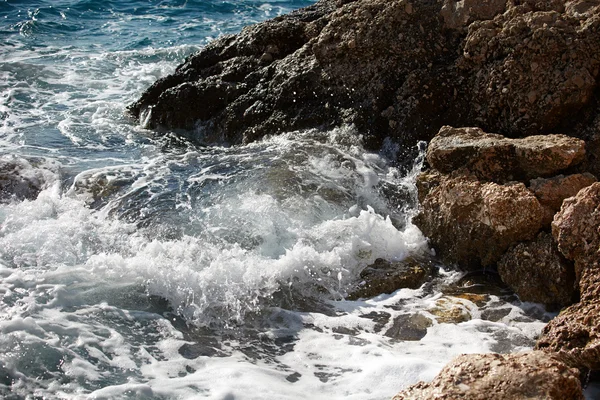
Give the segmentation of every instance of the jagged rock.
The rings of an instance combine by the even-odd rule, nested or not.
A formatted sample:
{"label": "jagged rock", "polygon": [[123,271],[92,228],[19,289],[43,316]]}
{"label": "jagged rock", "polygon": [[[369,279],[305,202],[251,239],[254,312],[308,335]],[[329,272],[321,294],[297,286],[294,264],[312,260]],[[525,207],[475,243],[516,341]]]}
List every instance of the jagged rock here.
{"label": "jagged rock", "polygon": [[582,174],[575,174],[566,176],[560,175],[548,179],[540,178],[534,179],[530,181],[529,188],[536,196],[544,208],[544,226],[549,226],[553,220],[554,216],[560,209],[564,199],[576,195],[581,189],[590,185],[596,182],[596,178],[591,173],[584,173]]}
{"label": "jagged rock", "polygon": [[501,0],[475,1],[438,0],[423,2],[403,0],[322,0],[312,6],[245,29],[237,35],[220,37],[180,65],[175,73],[156,82],[128,110],[147,127],[196,129],[201,138],[208,141],[248,142],[269,134],[298,129],[354,124],[370,148],[376,148],[388,137],[401,143],[407,149],[419,140],[429,140],[442,125],[475,126],[514,137],[556,131],[568,133],[579,119],[577,112],[588,109],[596,85],[600,61],[600,12],[596,2],[533,1],[505,2]]}
{"label": "jagged rock", "polygon": [[394,400],[451,399],[478,400],[548,399],[559,400],[569,399],[574,400],[584,399],[577,369],[570,368],[564,363],[541,351],[505,355],[495,354],[472,354],[459,356],[446,366],[431,383],[420,382],[404,390],[394,397]]}
{"label": "jagged rock", "polygon": [[487,180],[501,183],[516,180],[525,181],[533,178],[553,176],[562,171],[583,161],[585,156],[585,142],[581,140],[562,135],[531,136],[521,139],[510,139],[498,134],[485,133],[479,128],[455,128],[445,125],[430,142],[427,152],[427,160],[432,168],[447,174],[459,169],[465,169],[482,180]]}
{"label": "jagged rock", "polygon": [[552,232],[560,250],[565,257],[574,261],[578,278],[581,276],[583,269],[598,263],[600,251],[600,183],[595,183],[577,192],[577,195],[564,201],[560,212],[556,215],[552,224]]}
{"label": "jagged rock", "polygon": [[569,358],[572,364],[581,368],[600,369],[600,183],[595,183],[581,190],[577,195],[564,201],[561,211],[556,215],[552,227],[553,235],[562,254],[575,262],[575,270],[579,286],[580,302],[565,309],[545,327],[537,344],[538,348],[556,352]]}
{"label": "jagged rock", "polygon": [[392,262],[382,259],[377,259],[374,263],[363,270],[360,275],[361,281],[359,285],[346,297],[351,300],[373,297],[384,293],[388,294],[403,288],[417,289],[433,277],[436,271],[435,267],[431,261],[422,259],[412,258],[408,258],[399,262]]}
{"label": "jagged rock", "polygon": [[566,8],[564,1],[525,1],[496,16],[493,20],[475,21],[469,27],[463,50],[463,57],[458,62],[459,68],[472,77],[468,85],[473,101],[473,125],[482,127],[488,130],[518,136],[547,133],[559,126],[566,126],[568,120],[589,103],[597,83],[600,61],[600,36],[598,30],[600,23],[598,7],[588,7],[583,13],[576,10],[586,8],[584,1]]}
{"label": "jagged rock", "polygon": [[421,212],[412,220],[429,239],[442,259],[468,269],[474,269],[494,264],[513,243],[533,239],[542,226],[543,210],[537,198],[521,183],[509,183],[502,185],[491,182],[481,182],[472,176],[442,176],[438,186],[433,185],[421,205]]}
{"label": "jagged rock", "polygon": [[561,306],[573,304],[575,293],[575,276],[573,264],[565,259],[559,251],[550,234],[542,231],[535,241],[520,243],[514,246],[502,256],[497,265],[498,272],[504,282],[510,286],[519,296],[521,300],[541,303],[551,306]]}

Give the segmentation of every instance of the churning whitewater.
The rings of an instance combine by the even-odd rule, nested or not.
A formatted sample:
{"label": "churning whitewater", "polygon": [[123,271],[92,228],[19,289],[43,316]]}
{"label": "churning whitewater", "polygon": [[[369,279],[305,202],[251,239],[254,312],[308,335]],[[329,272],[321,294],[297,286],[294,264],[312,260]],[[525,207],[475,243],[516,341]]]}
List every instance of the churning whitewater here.
{"label": "churning whitewater", "polygon": [[126,118],[125,108],[147,87],[215,37],[311,3],[307,1],[76,1],[4,1],[0,1],[0,183],[3,189],[0,206],[0,396],[7,399],[51,398],[138,399],[387,399],[409,384],[433,378],[446,362],[461,353],[529,349],[549,316],[534,304],[523,304],[501,287],[488,296],[477,292],[478,286],[446,266],[437,265],[437,277],[417,290],[403,289],[369,299],[351,301],[346,298],[361,282],[361,271],[379,258],[393,261],[432,256],[426,239],[410,221],[416,206],[415,177],[421,167],[419,158],[410,172],[404,174],[391,163],[399,144],[389,142],[380,154],[366,152],[354,127],[344,126],[325,132],[310,130],[275,136],[245,146],[206,146],[197,137],[147,131]]}

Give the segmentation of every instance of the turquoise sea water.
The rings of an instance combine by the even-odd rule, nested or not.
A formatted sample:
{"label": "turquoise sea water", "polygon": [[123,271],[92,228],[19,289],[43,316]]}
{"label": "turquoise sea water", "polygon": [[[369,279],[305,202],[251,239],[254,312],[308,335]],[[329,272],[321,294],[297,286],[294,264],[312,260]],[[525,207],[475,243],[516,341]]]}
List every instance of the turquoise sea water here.
{"label": "turquoise sea water", "polygon": [[[355,301],[344,300],[350,289],[360,283],[360,272],[377,258],[397,260],[431,253],[425,237],[409,221],[416,210],[414,178],[420,167],[418,159],[411,174],[403,176],[385,156],[394,152],[393,144],[381,154],[365,152],[354,127],[343,126],[327,132],[311,131],[293,132],[245,146],[199,147],[167,132],[160,135],[137,126],[124,111],[154,80],[173,71],[179,62],[219,35],[238,32],[242,27],[312,3],[308,1],[0,1],[0,182],[26,182],[8,187],[0,206],[0,396],[7,399],[120,399],[385,399],[411,383],[432,378],[450,358],[464,352],[508,351],[529,348],[546,315],[537,307],[490,295],[484,305],[443,294],[442,288],[461,277],[446,266],[431,286]],[[419,341],[393,337],[400,323],[416,313],[432,320]],[[453,304],[470,317],[459,323],[438,322],[433,311],[442,304]],[[491,319],[485,310],[501,310]]]}

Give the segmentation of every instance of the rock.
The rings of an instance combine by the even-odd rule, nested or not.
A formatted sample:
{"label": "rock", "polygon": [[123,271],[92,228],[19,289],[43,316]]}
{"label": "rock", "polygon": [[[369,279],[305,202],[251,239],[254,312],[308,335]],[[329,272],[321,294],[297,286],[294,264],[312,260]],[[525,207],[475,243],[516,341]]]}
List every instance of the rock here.
{"label": "rock", "polygon": [[432,325],[432,321],[428,318],[420,313],[408,314],[401,315],[395,318],[392,327],[387,330],[384,335],[393,339],[407,341],[417,341],[423,338],[427,333],[427,329]]}
{"label": "rock", "polygon": [[[597,296],[595,301],[582,301],[563,310],[558,316],[551,320],[543,330],[535,348],[554,353],[569,361],[569,365],[585,370],[600,370],[600,303]],[[594,287],[599,288],[600,282],[597,278]],[[595,270],[596,277],[600,271]]]}
{"label": "rock", "polygon": [[505,355],[495,354],[472,354],[459,356],[446,366],[431,383],[418,383],[404,390],[395,396],[393,400],[452,399],[476,400],[549,399],[561,400],[568,399],[575,400],[584,398],[577,369],[570,368],[564,363],[541,351]]}
{"label": "rock", "polygon": [[600,63],[599,9],[595,2],[575,1],[565,3],[561,1],[443,0],[412,2],[405,0],[321,0],[314,5],[247,28],[238,34],[220,37],[189,58],[171,75],[159,80],[129,107],[130,113],[148,128],[194,129],[203,141],[247,142],[280,132],[308,128],[325,128],[352,123],[364,137],[367,147],[377,149],[387,137],[406,146],[399,156],[413,158],[412,146],[420,140],[430,140],[442,125],[474,126],[516,137],[549,132],[574,133],[573,128],[579,121],[584,128],[592,125],[597,111],[591,111]]}
{"label": "rock", "polygon": [[504,282],[510,286],[519,296],[522,301],[527,301],[541,303],[551,307],[569,305],[573,303],[576,294],[575,285],[575,276],[573,264],[565,259],[559,251],[550,234],[542,231],[535,241],[523,242],[514,246],[502,256],[497,265],[498,272]]}
{"label": "rock", "polygon": [[58,179],[58,167],[47,160],[40,158],[32,158],[28,159],[16,156],[4,156],[0,158],[0,201],[9,201],[13,199],[21,201],[25,199],[34,200],[42,190],[48,187]]}
{"label": "rock", "polygon": [[585,142],[581,140],[562,135],[531,136],[521,139],[510,139],[500,135],[487,133],[478,128],[453,128],[445,125],[430,142],[427,152],[427,160],[431,167],[443,173],[448,174],[459,169],[466,169],[479,179],[502,183],[515,180],[525,181],[533,178],[553,176],[562,171],[583,161],[585,157]]}
{"label": "rock", "polygon": [[463,49],[463,56],[456,64],[471,77],[468,86],[473,99],[472,115],[473,125],[512,136],[521,136],[550,132],[560,126],[566,127],[570,118],[590,103],[596,84],[600,62],[600,44],[598,7],[588,7],[584,13],[576,12],[577,6],[565,7],[565,1],[525,1],[490,20],[476,21],[469,25]]}
{"label": "rock", "polygon": [[600,183],[595,183],[577,192],[577,195],[564,201],[560,212],[556,215],[552,224],[552,233],[562,254],[567,258],[575,262],[575,266],[578,279],[582,274],[584,268],[592,267],[598,264],[599,260],[598,256],[600,252]]}
{"label": "rock", "polygon": [[451,29],[460,29],[466,27],[472,22],[478,20],[489,20],[502,13],[506,10],[507,4],[507,0],[489,0],[485,1],[477,0],[445,0],[440,13],[444,21],[444,27]]}
{"label": "rock", "polygon": [[463,301],[459,298],[449,296],[438,299],[433,307],[427,310],[431,314],[433,315],[438,323],[443,323],[456,324],[471,320],[472,318],[470,311]]}
{"label": "rock", "polygon": [[372,297],[385,293],[389,294],[399,289],[405,288],[416,289],[431,279],[436,272],[436,268],[431,261],[422,259],[413,258],[409,258],[398,262],[392,262],[382,259],[377,259],[374,263],[363,270],[360,275],[361,283],[346,298],[353,300]]}
{"label": "rock", "polygon": [[491,182],[480,182],[472,176],[443,176],[440,183],[429,191],[422,203],[420,213],[412,220],[429,239],[441,258],[450,263],[456,263],[467,269],[476,269],[494,264],[513,243],[533,239],[542,226],[543,210],[537,198],[521,183],[509,183],[502,185]]}
{"label": "rock", "polygon": [[581,189],[590,185],[596,182],[596,178],[591,173],[584,173],[582,174],[575,174],[566,176],[560,175],[548,179],[540,178],[534,179],[530,181],[529,188],[537,197],[544,209],[545,216],[543,226],[550,226],[555,214],[559,211],[564,199],[576,195]]}
{"label": "rock", "polygon": [[575,262],[575,269],[580,295],[580,302],[565,309],[545,327],[537,344],[537,348],[558,353],[576,367],[594,370],[600,369],[600,183],[595,183],[579,191],[577,195],[564,201],[561,210],[556,215],[552,225],[552,232],[560,250],[564,256]]}

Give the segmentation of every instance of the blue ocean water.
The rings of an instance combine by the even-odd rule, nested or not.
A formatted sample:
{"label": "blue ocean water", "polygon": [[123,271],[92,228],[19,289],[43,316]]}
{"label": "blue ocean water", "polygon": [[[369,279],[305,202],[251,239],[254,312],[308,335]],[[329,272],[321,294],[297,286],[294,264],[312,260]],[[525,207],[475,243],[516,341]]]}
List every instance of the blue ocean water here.
{"label": "blue ocean water", "polygon": [[[202,147],[168,132],[160,134],[140,128],[124,111],[142,91],[212,39],[240,31],[243,27],[312,3],[308,1],[149,1],[1,1],[0,6],[0,184],[5,191],[0,204],[0,396],[7,399],[120,399],[387,399],[407,385],[432,378],[451,357],[464,352],[507,351],[530,348],[546,317],[539,307],[489,294],[481,305],[442,291],[461,276],[445,267],[431,286],[355,301],[344,300],[350,289],[360,283],[360,272],[377,258],[397,260],[430,254],[426,239],[410,221],[416,207],[414,182],[421,160],[406,177],[386,158],[395,147],[380,155],[363,150],[359,132],[347,125],[325,132],[313,130],[288,133],[245,146]],[[431,321],[420,341],[394,338],[395,321],[417,313]],[[466,316],[456,323],[437,318],[440,308]]]}

